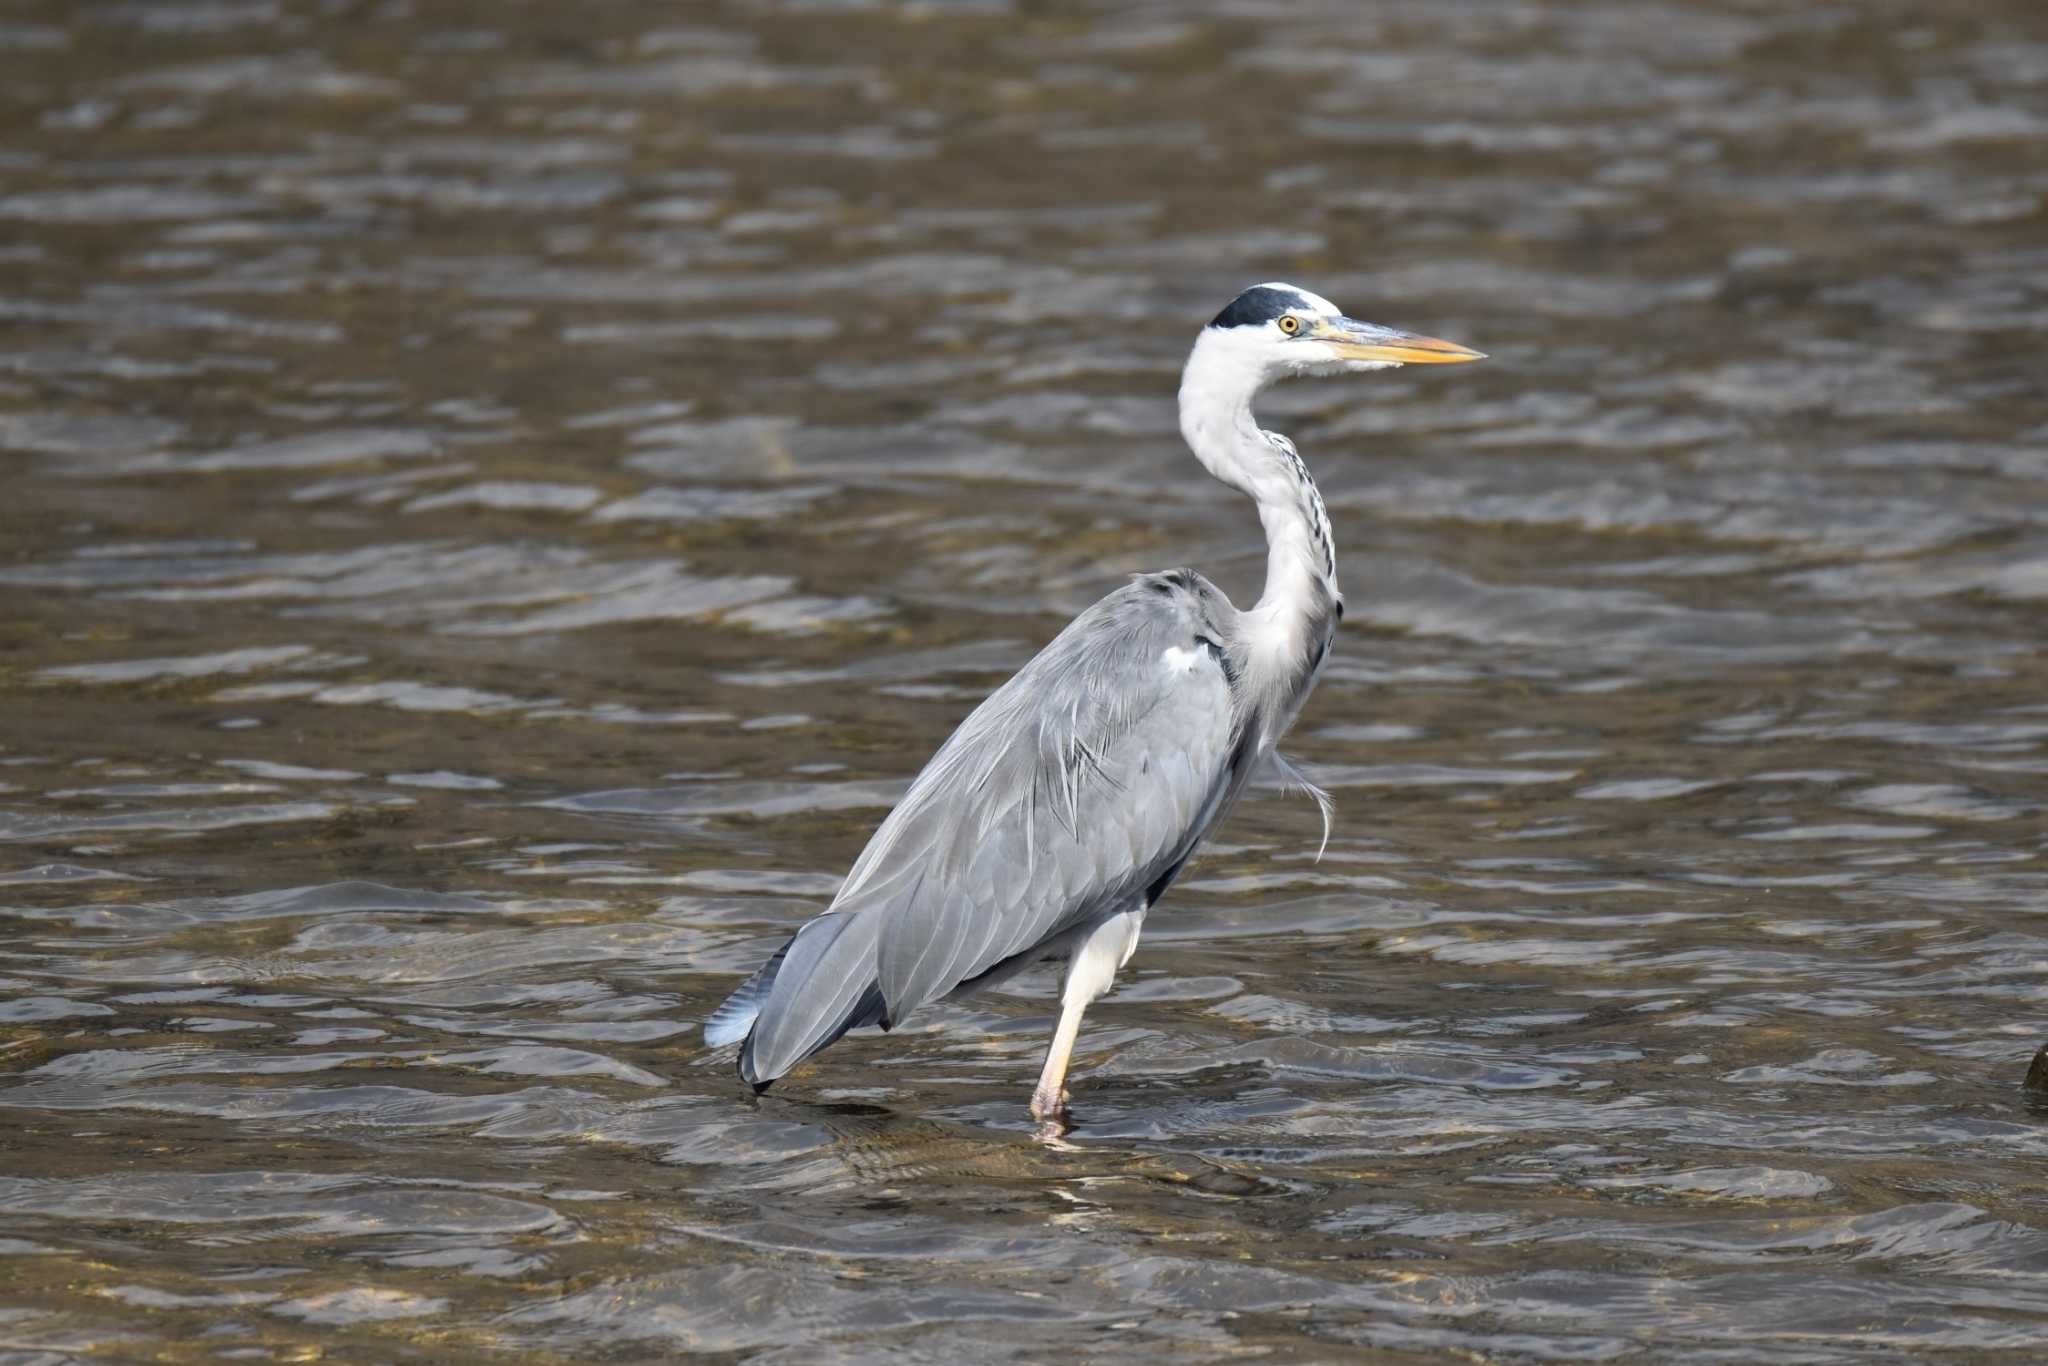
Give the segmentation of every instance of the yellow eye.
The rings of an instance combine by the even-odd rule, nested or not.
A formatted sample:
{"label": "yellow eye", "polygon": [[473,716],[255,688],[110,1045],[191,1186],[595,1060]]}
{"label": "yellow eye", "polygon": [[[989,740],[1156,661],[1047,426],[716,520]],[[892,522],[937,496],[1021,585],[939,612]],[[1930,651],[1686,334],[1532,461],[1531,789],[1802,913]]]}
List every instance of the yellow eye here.
{"label": "yellow eye", "polygon": [[1291,337],[1299,333],[1301,329],[1301,321],[1293,315],[1283,315],[1278,321],[1278,325],[1283,334]]}

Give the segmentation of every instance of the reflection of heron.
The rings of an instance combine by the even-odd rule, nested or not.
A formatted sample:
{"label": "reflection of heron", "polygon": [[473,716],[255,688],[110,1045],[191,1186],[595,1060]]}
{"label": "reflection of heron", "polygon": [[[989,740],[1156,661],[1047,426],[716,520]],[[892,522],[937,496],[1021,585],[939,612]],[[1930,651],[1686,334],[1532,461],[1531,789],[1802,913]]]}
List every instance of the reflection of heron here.
{"label": "reflection of heron", "polygon": [[1274,750],[1319,677],[1341,609],[1329,517],[1308,471],[1287,438],[1257,428],[1250,401],[1265,384],[1286,376],[1477,360],[1481,354],[1451,343],[1350,320],[1325,299],[1282,283],[1246,289],[1197,338],[1178,393],[1182,434],[1209,474],[1254,499],[1269,543],[1266,588],[1253,608],[1240,612],[1206,579],[1187,568],[1139,576],[1092,606],[962,722],[872,837],[829,909],[807,924],[715,1012],[704,1028],[707,1044],[743,1041],[739,1073],[759,1090],[854,1027],[897,1024],[921,1005],[950,993],[989,986],[1046,957],[1068,957],[1060,1017],[1030,1109],[1041,1120],[1065,1111],[1064,1077],[1083,1013],[1135,949],[1144,917],[1263,763],[1307,786]]}

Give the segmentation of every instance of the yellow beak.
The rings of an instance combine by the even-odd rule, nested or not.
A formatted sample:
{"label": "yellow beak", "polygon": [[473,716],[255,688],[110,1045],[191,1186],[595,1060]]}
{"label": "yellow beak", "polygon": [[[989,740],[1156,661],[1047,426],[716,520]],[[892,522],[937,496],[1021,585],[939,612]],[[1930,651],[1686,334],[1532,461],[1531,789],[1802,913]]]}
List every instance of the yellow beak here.
{"label": "yellow beak", "polygon": [[1485,354],[1449,341],[1345,318],[1318,320],[1308,334],[1311,338],[1331,344],[1341,359],[1402,364],[1455,364],[1485,359]]}

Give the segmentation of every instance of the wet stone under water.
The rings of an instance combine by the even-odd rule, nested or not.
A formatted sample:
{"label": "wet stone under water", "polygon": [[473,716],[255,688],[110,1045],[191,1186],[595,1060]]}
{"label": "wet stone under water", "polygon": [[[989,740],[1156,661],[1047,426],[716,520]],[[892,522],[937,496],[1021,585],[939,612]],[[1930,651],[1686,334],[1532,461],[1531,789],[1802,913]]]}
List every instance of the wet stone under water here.
{"label": "wet stone under water", "polygon": [[[22,1],[0,19],[0,864],[0,1360],[746,1359],[751,1362],[1342,1359],[1834,1361],[2029,1358],[2048,1340],[2048,1111],[2020,1085],[2048,1030],[2042,603],[2048,596],[2048,415],[2037,342],[2048,322],[2048,31],[2036,6],[1409,3],[452,5]],[[1081,1036],[1073,1133],[1041,1145],[1023,1110],[1055,1004],[1049,975],[841,1044],[759,1100],[696,1037],[710,1006],[831,893],[876,821],[963,713],[1081,607],[1134,571],[1195,563],[1245,602],[1263,566],[1257,521],[1180,447],[1170,398],[1193,329],[1247,282],[1302,281],[1364,317],[1477,345],[1488,364],[1293,386],[1262,409],[1310,460],[1330,501],[1350,616],[1292,747],[1339,801],[1328,854],[1308,802],[1255,794],[1151,918],[1143,947]]]}

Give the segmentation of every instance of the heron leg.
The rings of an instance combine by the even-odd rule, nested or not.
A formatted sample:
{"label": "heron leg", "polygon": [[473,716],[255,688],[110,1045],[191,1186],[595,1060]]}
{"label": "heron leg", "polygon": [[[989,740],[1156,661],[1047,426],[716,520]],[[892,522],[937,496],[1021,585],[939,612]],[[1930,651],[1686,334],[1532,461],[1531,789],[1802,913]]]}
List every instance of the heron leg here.
{"label": "heron leg", "polygon": [[1033,1118],[1043,1121],[1065,1115],[1069,1099],[1065,1079],[1085,1008],[1109,989],[1117,972],[1136,948],[1146,908],[1140,904],[1108,916],[1083,934],[1075,943],[1062,990],[1062,1009],[1030,1107]]}

